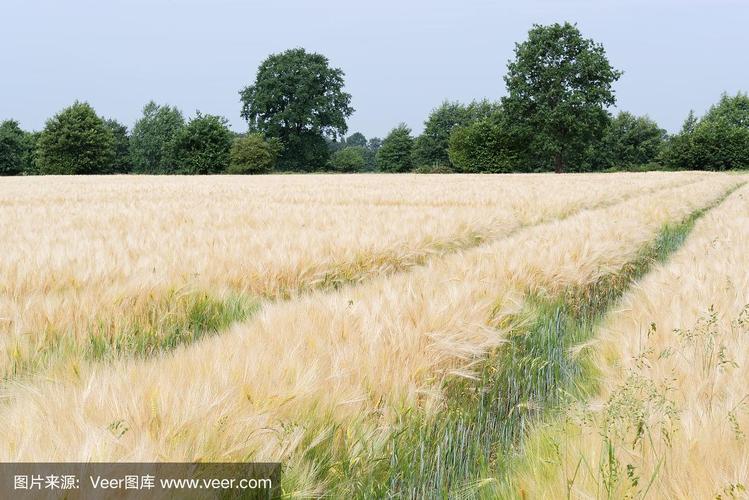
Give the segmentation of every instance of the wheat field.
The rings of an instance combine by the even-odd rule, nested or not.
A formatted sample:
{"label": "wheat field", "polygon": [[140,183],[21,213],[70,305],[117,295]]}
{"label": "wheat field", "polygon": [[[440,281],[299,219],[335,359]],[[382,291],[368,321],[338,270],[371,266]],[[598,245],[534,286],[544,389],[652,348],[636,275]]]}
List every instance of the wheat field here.
{"label": "wheat field", "polygon": [[[335,175],[236,177],[57,177],[0,179],[0,377],[0,461],[280,461],[284,466],[283,490],[286,496],[498,496],[553,499],[561,491],[571,498],[708,498],[742,492],[749,478],[744,431],[749,423],[749,396],[744,390],[749,293],[746,177],[730,174],[686,172],[558,175]],[[559,332],[589,332],[560,347],[546,337],[537,342],[535,326],[550,316]],[[493,387],[530,389],[507,413],[475,411],[500,407],[509,397],[503,388],[488,405]],[[500,431],[521,413],[521,431]],[[472,458],[470,436],[481,436],[481,451]],[[507,370],[509,352],[522,352],[511,360],[523,371]],[[543,371],[563,359],[564,371]]]}

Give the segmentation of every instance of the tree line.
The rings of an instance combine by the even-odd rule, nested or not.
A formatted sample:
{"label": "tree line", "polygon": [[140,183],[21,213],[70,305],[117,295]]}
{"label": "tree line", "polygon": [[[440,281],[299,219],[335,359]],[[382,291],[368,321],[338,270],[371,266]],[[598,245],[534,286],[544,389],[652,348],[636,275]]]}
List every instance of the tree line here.
{"label": "tree line", "polygon": [[620,112],[614,117],[609,110],[616,102],[613,86],[623,73],[611,66],[603,46],[583,36],[575,24],[566,23],[531,27],[527,40],[517,44],[504,79],[507,94],[496,102],[484,100],[466,104],[445,101],[429,114],[422,134],[415,137],[405,124],[396,125],[385,138],[369,138],[358,132],[348,135],[347,119],[352,115],[351,95],[344,91],[344,71],[330,66],[327,57],[298,48],[269,56],[259,67],[254,82],[239,91],[242,117],[248,122],[247,132],[240,135],[230,130],[224,117],[198,112],[187,120],[178,108],[149,102],[131,130],[114,119],[101,118],[87,102],[76,102],[47,121],[42,132],[25,132],[14,119],[0,123],[0,175],[141,173],[146,174],[249,174],[275,171],[402,172],[489,172],[600,171],[624,169],[678,169],[721,170],[749,168],[749,98],[746,93],[724,94],[700,119],[690,112],[680,132],[670,135],[649,117]]}

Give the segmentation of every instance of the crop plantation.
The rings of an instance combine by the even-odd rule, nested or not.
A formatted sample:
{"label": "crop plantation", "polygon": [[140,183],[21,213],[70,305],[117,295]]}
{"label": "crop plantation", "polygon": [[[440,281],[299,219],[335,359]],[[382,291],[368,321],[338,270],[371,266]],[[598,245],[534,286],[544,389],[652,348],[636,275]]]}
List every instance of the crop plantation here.
{"label": "crop plantation", "polygon": [[282,489],[285,496],[461,498],[724,498],[746,495],[749,415],[749,177],[737,173],[683,172],[552,174],[169,176],[0,177],[0,462],[281,462]]}

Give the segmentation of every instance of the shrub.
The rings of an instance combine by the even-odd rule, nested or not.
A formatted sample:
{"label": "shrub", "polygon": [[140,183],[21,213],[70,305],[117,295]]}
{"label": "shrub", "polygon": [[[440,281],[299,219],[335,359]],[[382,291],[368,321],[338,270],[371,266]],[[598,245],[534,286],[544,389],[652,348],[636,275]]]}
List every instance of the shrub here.
{"label": "shrub", "polygon": [[484,101],[475,101],[465,105],[455,102],[444,101],[440,106],[434,109],[424,123],[424,131],[414,142],[414,160],[419,165],[450,165],[448,150],[450,134],[454,128],[468,125],[473,122],[491,115],[499,110],[500,104]]}
{"label": "shrub", "polygon": [[732,126],[727,120],[722,120],[700,122],[693,132],[675,138],[671,144],[671,153],[666,155],[672,166],[697,170],[718,170],[741,169],[749,168],[749,128]]}
{"label": "shrub", "polygon": [[233,174],[260,174],[270,171],[274,168],[281,150],[281,143],[276,139],[272,139],[267,142],[261,133],[254,133],[243,137],[236,138],[233,143],[230,152],[230,161],[229,168],[227,172]]}
{"label": "shrub", "polygon": [[413,166],[413,150],[414,140],[411,134],[411,130],[403,123],[393,129],[383,141],[376,155],[376,163],[379,170],[389,172],[407,172],[411,170]]}
{"label": "shrub", "polygon": [[455,171],[468,173],[485,172],[505,173],[519,170],[518,168],[521,163],[517,141],[513,134],[504,124],[501,118],[495,117],[481,119],[467,126],[455,128],[450,136],[448,152]]}
{"label": "shrub", "polygon": [[113,134],[89,104],[77,102],[65,109],[48,121],[39,139],[37,149],[37,161],[41,174],[95,174],[106,173],[115,155]]}
{"label": "shrub", "polygon": [[422,165],[414,169],[413,172],[419,174],[445,174],[454,173],[454,170],[449,167],[442,165],[437,164],[433,166]]}
{"label": "shrub", "polygon": [[638,117],[626,112],[621,112],[607,125],[602,138],[589,152],[589,163],[593,170],[600,170],[613,168],[622,169],[630,169],[655,162],[666,142],[667,133],[652,120],[647,117]]}
{"label": "shrub", "polygon": [[213,115],[204,115],[197,111],[196,116],[184,127],[177,132],[174,139],[174,154],[179,173],[194,175],[201,174],[214,174],[223,172],[229,167],[229,157],[233,139],[233,133],[227,128],[227,119]]}
{"label": "shrub", "polygon": [[697,120],[691,112],[684,124],[680,133],[670,139],[662,155],[662,163],[672,168],[699,170],[749,169],[749,98],[744,94],[740,93],[733,97],[723,95],[717,105],[713,106],[701,120]]}
{"label": "shrub", "polygon": [[355,172],[363,170],[365,165],[365,148],[361,146],[348,146],[334,153],[331,159],[330,164],[333,169],[340,172]]}

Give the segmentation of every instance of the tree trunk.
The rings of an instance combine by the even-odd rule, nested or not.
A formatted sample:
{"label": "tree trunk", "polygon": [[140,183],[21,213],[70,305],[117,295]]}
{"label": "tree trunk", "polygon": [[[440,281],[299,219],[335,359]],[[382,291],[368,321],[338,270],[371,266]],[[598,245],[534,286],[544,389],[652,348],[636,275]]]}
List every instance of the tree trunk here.
{"label": "tree trunk", "polygon": [[565,166],[561,153],[556,153],[554,157],[555,167],[555,173],[563,173],[565,169]]}

